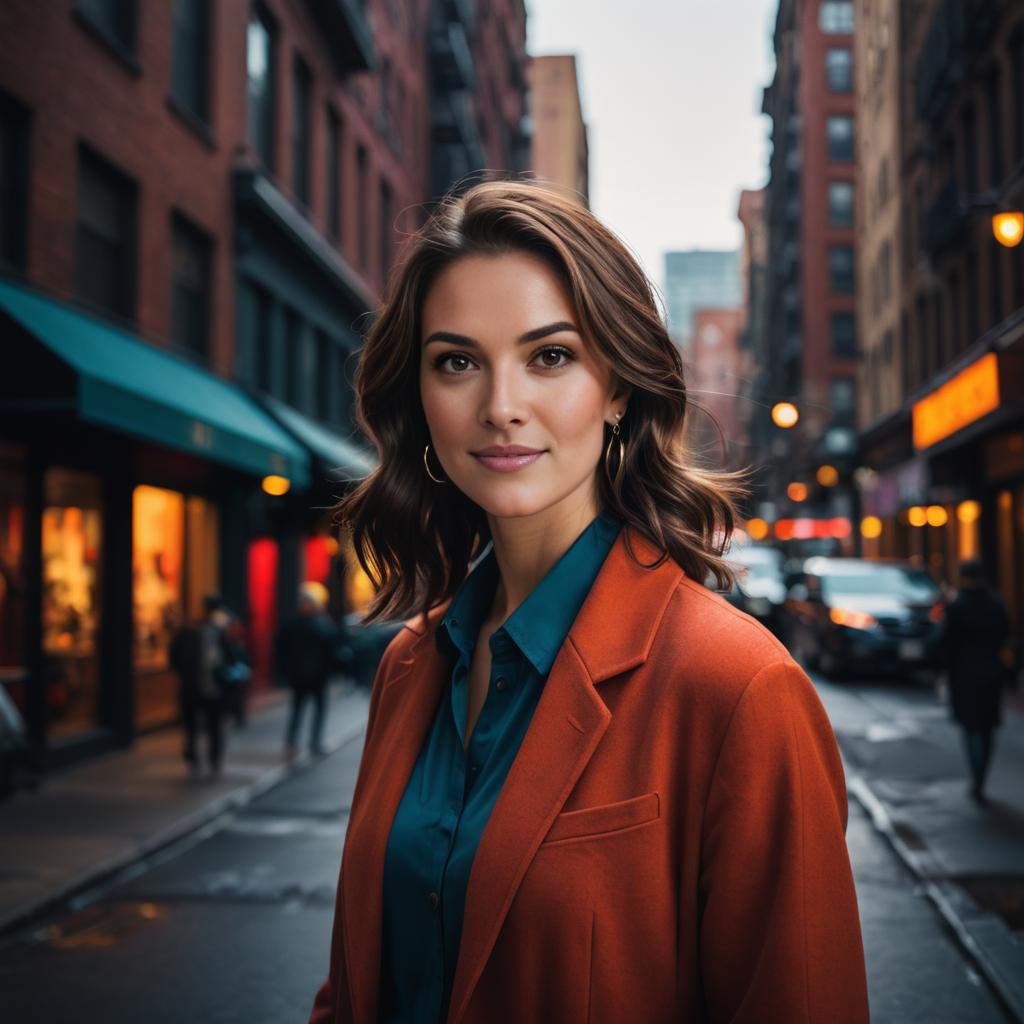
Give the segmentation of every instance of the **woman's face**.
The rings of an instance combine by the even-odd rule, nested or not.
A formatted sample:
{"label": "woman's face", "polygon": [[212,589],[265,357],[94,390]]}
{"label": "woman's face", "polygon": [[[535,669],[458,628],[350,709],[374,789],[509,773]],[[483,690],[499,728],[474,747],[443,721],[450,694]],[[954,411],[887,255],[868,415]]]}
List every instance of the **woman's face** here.
{"label": "woman's face", "polygon": [[[558,277],[543,260],[525,253],[462,257],[439,275],[427,294],[422,310],[421,395],[432,447],[429,459],[432,474],[443,476],[490,515],[498,518],[529,516],[559,505],[574,509],[585,503],[597,514],[596,472],[603,456],[604,424],[617,422],[615,414],[625,410],[625,400],[612,401],[612,375],[584,343],[572,302]],[[519,445],[534,454],[517,457],[487,456],[487,449]]]}

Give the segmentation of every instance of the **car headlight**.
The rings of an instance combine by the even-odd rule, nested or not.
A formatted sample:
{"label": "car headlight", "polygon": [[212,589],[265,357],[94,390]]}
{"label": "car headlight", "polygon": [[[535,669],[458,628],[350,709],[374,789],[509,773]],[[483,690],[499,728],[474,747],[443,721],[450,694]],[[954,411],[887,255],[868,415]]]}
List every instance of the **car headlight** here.
{"label": "car headlight", "polygon": [[829,613],[830,619],[833,623],[854,629],[865,630],[871,629],[877,625],[876,617],[864,612],[833,607]]}

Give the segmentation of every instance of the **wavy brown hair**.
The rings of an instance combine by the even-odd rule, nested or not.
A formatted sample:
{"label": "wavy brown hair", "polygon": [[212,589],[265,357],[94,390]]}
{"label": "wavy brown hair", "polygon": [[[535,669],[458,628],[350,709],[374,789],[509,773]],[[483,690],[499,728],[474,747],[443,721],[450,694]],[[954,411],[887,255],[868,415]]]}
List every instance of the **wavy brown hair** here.
{"label": "wavy brown hair", "polygon": [[572,298],[583,340],[609,365],[617,386],[627,383],[633,388],[620,430],[625,452],[616,487],[598,466],[602,509],[624,522],[629,553],[640,564],[628,541],[628,526],[646,536],[662,553],[655,566],[671,556],[690,577],[702,583],[710,572],[723,589],[733,582],[733,570],[723,556],[737,518],[737,504],[747,493],[748,470],[718,470],[701,467],[686,442],[688,399],[681,358],[660,317],[650,282],[627,247],[583,205],[537,180],[483,181],[461,194],[446,194],[419,230],[407,240],[388,281],[383,304],[364,342],[354,380],[356,423],[376,447],[380,466],[336,502],[334,519],[351,534],[355,555],[377,591],[363,622],[403,618],[425,612],[451,597],[491,538],[485,512],[454,486],[439,487],[424,472],[423,451],[430,438],[419,394],[421,311],[428,291],[440,272],[462,257],[523,252],[543,259],[557,273]]}

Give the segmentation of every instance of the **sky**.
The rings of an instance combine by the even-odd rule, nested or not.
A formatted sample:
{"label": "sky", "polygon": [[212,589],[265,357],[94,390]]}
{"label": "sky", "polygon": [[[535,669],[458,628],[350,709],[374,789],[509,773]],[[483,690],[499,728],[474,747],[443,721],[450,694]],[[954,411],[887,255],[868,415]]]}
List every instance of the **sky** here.
{"label": "sky", "polygon": [[769,83],[773,65],[771,34],[778,0],[527,0],[527,42],[530,55],[575,53],[590,152],[590,197],[592,210],[634,250],[656,287],[663,289],[663,252],[679,248],[738,248],[743,237],[736,214],[740,189],[764,186],[767,176],[769,122],[760,112],[762,89]]}

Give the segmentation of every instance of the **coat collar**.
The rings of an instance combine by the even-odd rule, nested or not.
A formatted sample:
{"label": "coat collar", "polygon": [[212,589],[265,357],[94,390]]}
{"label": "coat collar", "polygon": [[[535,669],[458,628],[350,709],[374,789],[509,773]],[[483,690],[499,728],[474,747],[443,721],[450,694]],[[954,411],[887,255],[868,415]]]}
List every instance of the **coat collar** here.
{"label": "coat collar", "polygon": [[[537,849],[600,742],[612,716],[594,685],[644,663],[666,608],[684,571],[669,557],[651,569],[636,564],[626,547],[627,539],[640,562],[650,566],[661,554],[655,545],[626,526],[616,540],[553,663],[531,723],[482,836],[470,874],[460,949],[447,1021],[456,1024],[464,1014],[521,881]],[[369,780],[361,797],[362,812],[350,827],[355,832],[343,876],[344,928],[354,1013],[356,1024],[375,1024],[380,973],[383,861],[394,815],[448,680],[451,659],[435,641],[435,633],[449,601],[404,623],[416,636],[383,685],[377,717],[379,725],[363,757],[374,762],[360,770]]]}

